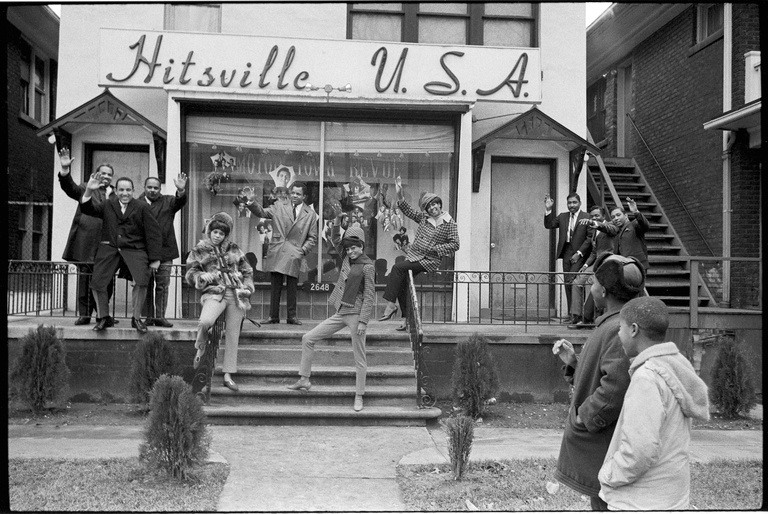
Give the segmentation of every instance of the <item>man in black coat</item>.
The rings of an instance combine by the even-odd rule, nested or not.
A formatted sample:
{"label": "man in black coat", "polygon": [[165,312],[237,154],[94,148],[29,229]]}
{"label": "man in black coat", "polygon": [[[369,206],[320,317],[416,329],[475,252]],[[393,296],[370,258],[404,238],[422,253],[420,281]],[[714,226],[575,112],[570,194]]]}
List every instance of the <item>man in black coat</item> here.
{"label": "man in black coat", "polygon": [[545,195],[545,211],[544,226],[548,229],[559,229],[559,234],[555,259],[562,259],[563,272],[565,273],[565,286],[569,317],[568,323],[575,323],[579,321],[570,316],[571,310],[571,296],[572,282],[576,275],[568,275],[580,270],[591,250],[591,240],[587,226],[579,223],[580,219],[589,219],[588,214],[580,209],[581,201],[578,193],[570,193],[567,197],[567,204],[568,212],[563,212],[556,216],[553,210],[554,201],[549,194]]}
{"label": "man in black coat", "polygon": [[175,213],[185,206],[187,202],[186,188],[187,178],[186,173],[180,173],[174,181],[176,188],[176,195],[161,195],[161,181],[155,177],[148,177],[144,184],[144,191],[139,198],[139,202],[148,204],[160,227],[162,239],[162,247],[160,251],[160,266],[150,277],[144,311],[147,316],[146,324],[169,328],[174,325],[164,318],[167,307],[172,261],[179,256],[179,252],[174,227],[174,221]]}
{"label": "man in black coat", "polygon": [[[70,149],[65,147],[59,151],[61,170],[58,175],[60,185],[65,194],[74,200],[78,201],[78,206],[72,223],[64,252],[62,257],[65,261],[77,263],[78,273],[78,280],[77,293],[78,297],[77,310],[79,316],[74,325],[86,325],[90,323],[92,313],[96,310],[96,302],[90,288],[90,283],[93,272],[93,264],[98,246],[102,223],[100,218],[90,216],[82,213],[79,204],[86,188],[85,184],[76,185],[71,175],[71,165],[74,159],[70,157]],[[101,186],[92,193],[92,202],[101,203],[114,194],[110,185],[114,174],[112,166],[105,163],[97,166],[95,173],[101,173],[102,181]],[[110,281],[107,290],[109,300],[112,296],[114,281]]]}
{"label": "man in black coat", "polygon": [[132,296],[133,310],[132,327],[145,334],[148,330],[141,318],[141,310],[145,302],[150,273],[150,269],[157,270],[160,264],[160,253],[162,246],[162,238],[160,228],[148,204],[133,199],[133,183],[130,178],[122,177],[116,181],[116,195],[102,203],[93,203],[92,198],[93,191],[99,188],[101,183],[101,176],[97,174],[89,180],[80,203],[82,212],[102,219],[102,228],[99,247],[96,256],[91,287],[96,299],[98,316],[94,330],[100,331],[112,326],[113,320],[108,314],[107,286],[115,272],[121,265],[127,266],[134,281]]}

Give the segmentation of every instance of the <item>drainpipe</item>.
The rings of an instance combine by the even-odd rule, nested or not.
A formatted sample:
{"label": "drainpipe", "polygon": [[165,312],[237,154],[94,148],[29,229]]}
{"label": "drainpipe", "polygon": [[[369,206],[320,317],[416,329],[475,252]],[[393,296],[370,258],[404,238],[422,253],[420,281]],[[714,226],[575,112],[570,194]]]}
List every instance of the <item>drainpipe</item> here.
{"label": "drainpipe", "polygon": [[[723,257],[727,258],[731,257],[731,159],[730,150],[735,140],[735,134],[731,131],[724,131],[722,135],[723,183],[723,196],[722,241]],[[724,3],[723,48],[723,112],[731,111],[732,105],[732,19],[733,7],[731,3]],[[723,287],[722,303],[724,307],[730,306],[731,264],[729,260],[724,260],[722,281]]]}

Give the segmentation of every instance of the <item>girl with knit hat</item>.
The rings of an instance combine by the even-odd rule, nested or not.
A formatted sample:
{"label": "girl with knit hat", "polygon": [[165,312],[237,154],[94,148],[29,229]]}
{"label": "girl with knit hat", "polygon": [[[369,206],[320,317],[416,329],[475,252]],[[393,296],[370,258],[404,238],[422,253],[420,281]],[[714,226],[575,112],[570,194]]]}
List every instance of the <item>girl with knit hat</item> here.
{"label": "girl with knit hat", "polygon": [[223,366],[225,386],[234,391],[239,390],[237,385],[230,376],[237,371],[237,356],[239,336],[242,322],[250,305],[249,297],[254,290],[253,277],[253,270],[239,246],[228,239],[233,227],[233,218],[225,212],[218,212],[206,221],[205,236],[191,251],[187,259],[187,271],[185,277],[186,282],[202,292],[201,301],[202,309],[198,323],[198,330],[195,345],[197,351],[192,366],[197,369],[208,346],[207,335],[210,328],[222,313],[225,313],[225,349]]}
{"label": "girl with knit hat", "polygon": [[[420,212],[413,209],[404,199],[401,176],[397,176],[395,185],[398,197],[397,207],[408,217],[415,221],[418,225],[414,241],[409,245],[405,260],[395,264],[391,270],[383,297],[387,302],[383,316],[378,321],[390,320],[398,311],[394,300],[398,300],[404,318],[407,310],[407,299],[406,280],[409,269],[415,276],[422,272],[433,272],[438,270],[442,258],[451,255],[459,249],[460,243],[456,224],[449,214],[442,209],[442,200],[435,193],[424,193],[419,200]],[[405,323],[396,330],[405,330]]]}
{"label": "girl with knit hat", "polygon": [[356,371],[356,380],[355,397],[353,407],[356,412],[362,410],[367,368],[365,345],[366,328],[372,312],[375,295],[374,278],[375,274],[373,261],[364,254],[365,238],[364,232],[359,225],[350,226],[344,233],[343,240],[340,234],[340,214],[333,223],[331,242],[343,256],[342,264],[339,277],[329,300],[335,307],[336,313],[302,336],[302,355],[299,373],[300,379],[288,389],[309,391],[312,385],[309,380],[315,343],[328,337],[345,327],[349,327],[350,331]]}

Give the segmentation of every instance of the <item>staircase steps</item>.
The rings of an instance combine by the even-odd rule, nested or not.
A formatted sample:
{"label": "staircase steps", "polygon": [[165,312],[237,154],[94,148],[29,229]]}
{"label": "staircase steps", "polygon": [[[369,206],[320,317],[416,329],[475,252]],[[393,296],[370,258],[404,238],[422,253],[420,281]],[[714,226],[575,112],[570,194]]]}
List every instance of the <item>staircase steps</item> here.
{"label": "staircase steps", "polygon": [[246,330],[242,332],[238,352],[238,370],[232,377],[238,385],[239,391],[232,391],[223,385],[223,349],[219,348],[211,384],[210,400],[204,407],[209,424],[286,425],[386,425],[425,426],[427,422],[440,416],[440,408],[418,408],[416,380],[412,354],[407,334],[385,334],[369,335],[366,340],[367,371],[363,410],[357,413],[353,409],[356,377],[351,344],[347,330],[316,343],[310,380],[312,385],[309,391],[296,391],[286,388],[298,380],[298,370],[301,358],[301,336],[310,328],[298,329],[275,329]]}
{"label": "staircase steps", "polygon": [[[690,272],[685,250],[669,221],[657,203],[655,196],[633,159],[621,158],[607,158],[603,161],[616,191],[622,202],[622,207],[626,209],[626,196],[635,200],[639,210],[649,222],[650,227],[645,236],[648,252],[649,268],[646,283],[648,293],[661,299],[669,306],[688,307],[690,298]],[[590,162],[590,174],[595,183],[599,186],[602,178],[598,163]],[[700,306],[707,306],[711,300],[705,287],[700,286],[698,300]],[[604,194],[608,205],[613,204],[606,186]],[[669,259],[676,256],[681,256],[680,261]]]}

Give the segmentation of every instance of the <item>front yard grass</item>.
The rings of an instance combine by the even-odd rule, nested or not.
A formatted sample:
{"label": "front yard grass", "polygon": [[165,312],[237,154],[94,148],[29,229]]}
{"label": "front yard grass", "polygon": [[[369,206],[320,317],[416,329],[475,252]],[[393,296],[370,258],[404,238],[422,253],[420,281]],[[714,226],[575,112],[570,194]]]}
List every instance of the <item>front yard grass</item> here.
{"label": "front yard grass", "polygon": [[164,474],[146,470],[136,458],[123,458],[90,460],[28,459],[16,458],[8,461],[10,508],[14,511],[162,511],[168,512],[193,511],[211,512],[216,510],[217,502],[229,472],[229,465],[220,463],[208,463],[190,472],[190,478],[185,481],[177,481]]}
{"label": "front yard grass", "polygon": [[[553,494],[547,490],[555,485],[554,474],[556,458],[471,462],[463,481],[454,481],[449,464],[425,466],[421,465],[397,466],[397,480],[407,510],[428,511],[565,511],[590,510],[589,499],[563,485]],[[707,463],[691,463],[691,510],[758,510],[763,505],[763,465],[761,460],[747,461],[733,461],[723,460]]]}

